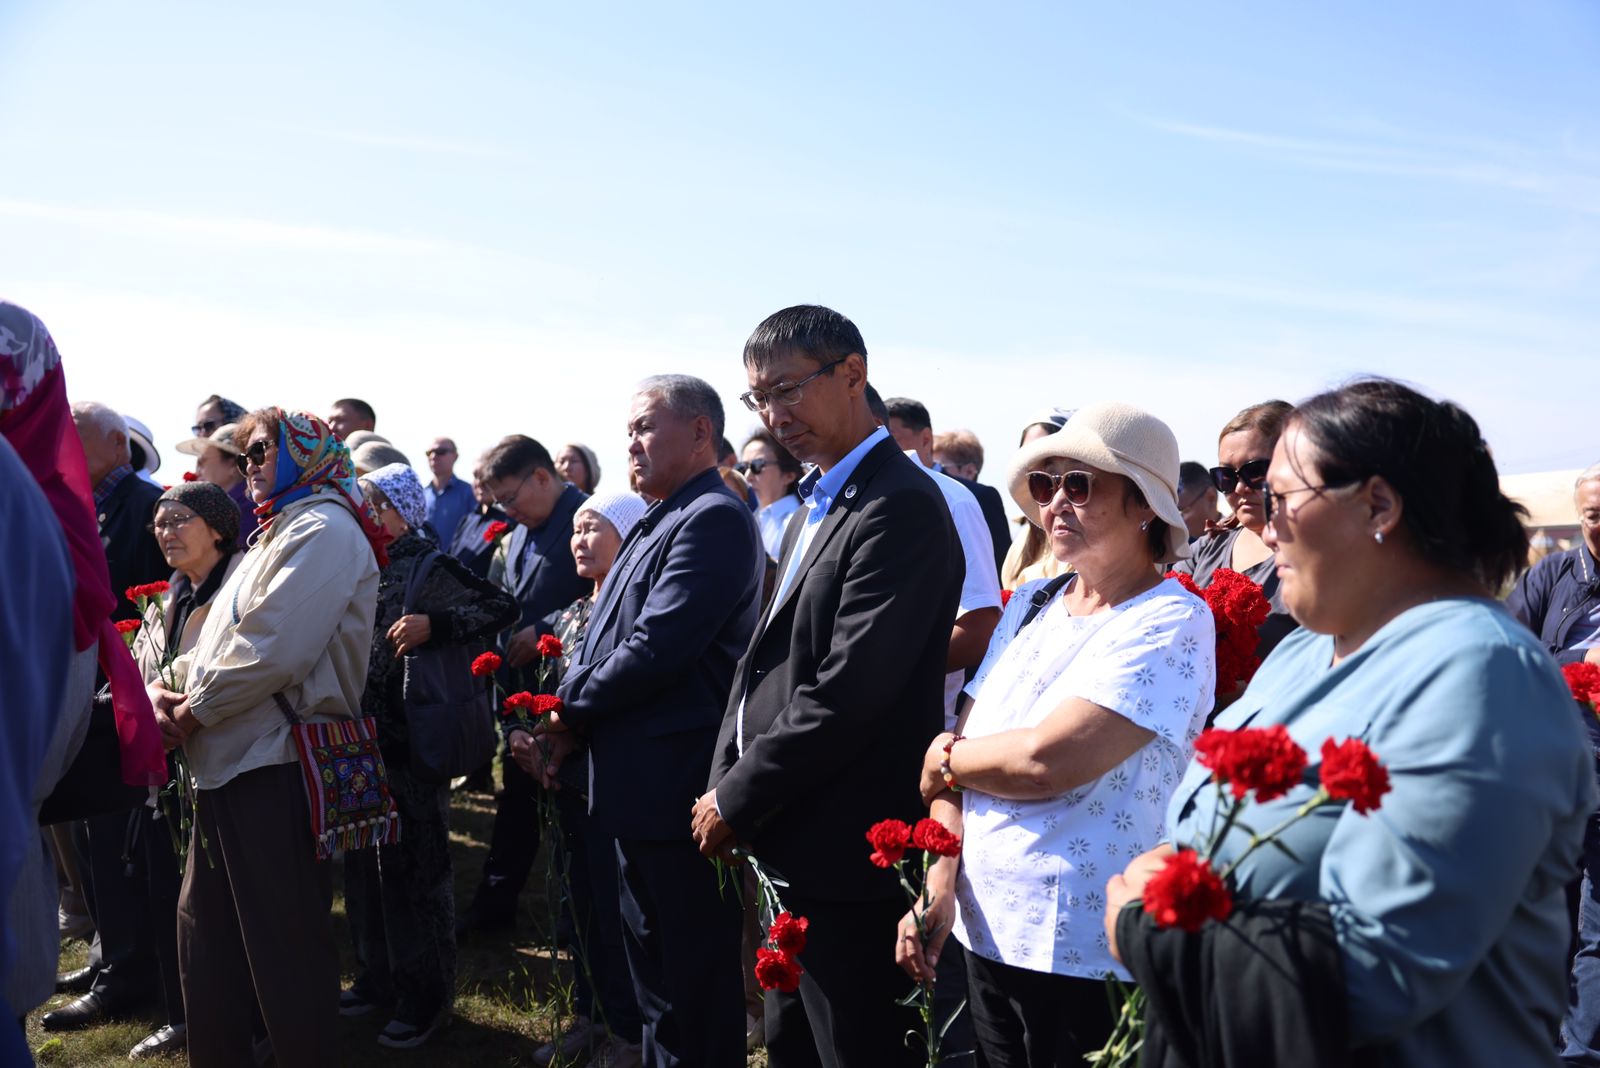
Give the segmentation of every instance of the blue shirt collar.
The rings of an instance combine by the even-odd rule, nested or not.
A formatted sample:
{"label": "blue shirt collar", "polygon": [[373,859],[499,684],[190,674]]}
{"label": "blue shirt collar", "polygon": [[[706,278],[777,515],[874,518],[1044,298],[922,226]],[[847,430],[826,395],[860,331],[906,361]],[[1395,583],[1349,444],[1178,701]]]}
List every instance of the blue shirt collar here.
{"label": "blue shirt collar", "polygon": [[125,478],[133,474],[135,469],[129,464],[125,464],[117,467],[107,474],[95,488],[93,494],[96,509],[102,507],[120,482]]}
{"label": "blue shirt collar", "polygon": [[836,497],[850,479],[859,463],[872,448],[889,437],[888,431],[880,425],[832,468],[824,474],[817,467],[798,484],[798,490],[808,507],[823,514],[827,513]]}

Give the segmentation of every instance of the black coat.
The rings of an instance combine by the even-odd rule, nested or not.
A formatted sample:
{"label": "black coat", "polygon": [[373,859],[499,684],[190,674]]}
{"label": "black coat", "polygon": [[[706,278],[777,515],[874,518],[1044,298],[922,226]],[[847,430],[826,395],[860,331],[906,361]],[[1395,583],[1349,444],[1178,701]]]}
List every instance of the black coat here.
{"label": "black coat", "polygon": [[[517,626],[523,628],[540,623],[544,618],[590,592],[593,584],[577,575],[571,549],[573,517],[587,495],[569,484],[559,497],[550,515],[536,534],[520,524],[507,536],[504,584],[512,593],[521,610]],[[524,555],[524,547],[532,537],[534,547]]]}
{"label": "black coat", "polygon": [[[912,821],[926,813],[917,787],[925,748],[943,726],[943,691],[950,633],[964,576],[964,558],[943,497],[933,481],[886,439],[866,454],[820,524],[799,572],[751,643],[739,667],[722,726],[709,784],[716,789],[720,812],[742,843],[804,896],[835,900],[869,900],[901,894],[893,873],[871,865],[865,833],[874,822],[892,817]],[[805,517],[803,511],[787,530],[779,575],[784,574]],[[735,727],[742,702],[744,755],[740,756]]]}
{"label": "black coat", "polygon": [[972,480],[956,477],[955,480],[972,492],[979,504],[992,539],[997,575],[1003,570],[1004,561],[1011,544],[1013,528],[1007,519],[1002,499],[998,490],[993,487]]}
{"label": "black coat", "polygon": [[154,536],[147,528],[153,521],[155,507],[164,490],[128,473],[113,489],[110,495],[97,511],[100,533],[108,564],[112,591],[119,601],[112,615],[116,620],[138,618],[138,612],[124,595],[129,586],[167,580],[172,572],[164,557]]}
{"label": "black coat", "polygon": [[1507,608],[1522,622],[1535,632],[1560,664],[1574,663],[1584,659],[1587,650],[1570,648],[1588,632],[1589,615],[1600,602],[1600,568],[1583,542],[1571,549],[1546,556],[1522,576],[1507,601]]}
{"label": "black coat", "polygon": [[703,791],[735,667],[755,625],[766,558],[752,513],[711,468],[693,478],[672,496],[653,505],[630,532],[598,594],[580,648],[570,662],[558,692],[565,705],[561,718],[588,737],[592,763],[590,813],[599,832],[614,837],[689,842],[691,807]]}

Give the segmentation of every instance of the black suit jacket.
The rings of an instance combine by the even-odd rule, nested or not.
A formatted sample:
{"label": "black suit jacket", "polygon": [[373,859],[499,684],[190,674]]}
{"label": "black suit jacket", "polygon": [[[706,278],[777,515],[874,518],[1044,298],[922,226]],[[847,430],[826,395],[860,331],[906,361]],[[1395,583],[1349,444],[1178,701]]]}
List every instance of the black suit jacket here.
{"label": "black suit jacket", "polygon": [[172,573],[153,534],[146,528],[153,522],[155,506],[162,494],[162,489],[143,480],[133,473],[121,479],[97,512],[100,533],[108,564],[112,591],[119,601],[112,615],[117,620],[137,618],[137,609],[125,597],[126,588],[133,585],[168,580]]}
{"label": "black suit jacket", "polygon": [[1012,540],[1012,528],[1007,519],[1001,495],[995,488],[972,480],[951,476],[973,494],[979,504],[993,541],[997,576],[1003,569],[1003,565]]}
{"label": "black suit jacket", "polygon": [[[520,611],[519,628],[537,624],[551,613],[565,607],[590,592],[593,584],[577,575],[571,549],[574,514],[588,496],[569,484],[558,499],[549,517],[536,533],[521,525],[508,535],[505,584],[517,601]],[[531,537],[534,545],[524,558],[524,549]]]}
{"label": "black suit jacket", "polygon": [[[823,520],[791,586],[773,607],[740,663],[718,741],[711,779],[721,814],[754,855],[790,881],[799,895],[836,900],[867,900],[901,894],[893,874],[871,865],[865,833],[872,824],[887,817],[912,821],[926,813],[918,789],[923,753],[943,725],[943,688],[949,639],[964,574],[964,557],[943,497],[935,482],[904,456],[892,440],[882,441],[864,456]],[[802,510],[787,532],[779,575],[784,575],[806,513]],[[743,702],[743,755],[739,751],[735,727]]]}
{"label": "black suit jacket", "polygon": [[600,590],[583,639],[557,692],[565,704],[562,718],[589,738],[591,757],[590,812],[600,833],[617,837],[690,842],[690,808],[703,791],[736,664],[755,626],[766,557],[752,513],[711,468],[696,476],[672,496],[652,506],[628,536]]}

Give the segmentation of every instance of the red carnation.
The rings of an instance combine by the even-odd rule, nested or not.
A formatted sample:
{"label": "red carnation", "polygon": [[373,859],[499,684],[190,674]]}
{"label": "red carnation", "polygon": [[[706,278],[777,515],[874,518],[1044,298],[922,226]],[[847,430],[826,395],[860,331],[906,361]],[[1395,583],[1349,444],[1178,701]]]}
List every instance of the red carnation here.
{"label": "red carnation", "polygon": [[1013,593],[1013,591],[1009,589],[1002,589],[1000,592],[1001,605],[1003,609],[1008,605]]}
{"label": "red carnation", "polygon": [[539,636],[536,647],[540,656],[546,658],[555,658],[563,655],[563,644],[559,638],[551,634]]}
{"label": "red carnation", "polygon": [[912,828],[903,821],[891,819],[878,822],[872,826],[866,834],[867,841],[875,848],[869,859],[880,868],[887,868],[900,861],[906,849],[911,844]]}
{"label": "red carnation", "polygon": [[795,992],[798,988],[802,969],[799,964],[793,957],[786,953],[765,948],[758,948],[754,974],[762,988],[769,990],[775,989],[787,993]]}
{"label": "red carnation", "polygon": [[511,529],[509,524],[503,521],[495,521],[490,523],[483,533],[483,541],[486,543],[492,543]]}
{"label": "red carnation", "polygon": [[1600,707],[1600,665],[1585,661],[1563,665],[1562,674],[1574,698],[1580,703],[1591,709]]}
{"label": "red carnation", "polygon": [[1232,912],[1231,893],[1208,862],[1192,851],[1184,850],[1171,855],[1144,887],[1143,908],[1160,927],[1179,927],[1192,933],[1199,931],[1207,919],[1226,920]]}
{"label": "red carnation", "polygon": [[500,714],[505,717],[511,716],[515,710],[521,709],[526,711],[533,710],[536,706],[536,696],[526,690],[508,695],[505,699],[504,704]]}
{"label": "red carnation", "polygon": [[779,951],[792,957],[797,956],[804,951],[806,944],[806,934],[810,921],[804,917],[796,917],[785,911],[778,914],[773,921],[768,931],[768,939]]}
{"label": "red carnation", "polygon": [[564,706],[561,698],[548,694],[533,695],[529,706],[535,716],[542,716],[552,713],[559,713]]}
{"label": "red carnation", "polygon": [[130,619],[115,622],[114,627],[131,649],[141,624],[142,620]]}
{"label": "red carnation", "polygon": [[1250,728],[1232,731],[1209,729],[1202,733],[1195,744],[1198,762],[1213,771],[1216,781],[1230,784],[1234,796],[1240,798],[1253,789],[1257,801],[1268,801],[1281,796],[1300,783],[1307,761],[1306,753],[1290,736],[1285,727],[1277,725],[1269,728]]}
{"label": "red carnation", "polygon": [[1334,799],[1349,799],[1358,813],[1364,814],[1380,807],[1380,798],[1391,789],[1387,771],[1364,742],[1352,738],[1336,745],[1331,738],[1324,741],[1321,751],[1322,761],[1320,772],[1322,786]]}
{"label": "red carnation", "polygon": [[918,821],[912,832],[912,843],[915,847],[940,856],[951,857],[959,856],[961,849],[961,839],[949,831],[938,820],[926,817]]}
{"label": "red carnation", "polygon": [[170,584],[164,580],[145,584],[130,586],[125,591],[126,598],[143,609],[143,600],[157,597],[167,592],[170,588]]}
{"label": "red carnation", "polygon": [[477,677],[484,677],[491,676],[501,668],[503,662],[501,657],[493,652],[485,652],[474,659],[471,666],[471,673]]}
{"label": "red carnation", "polygon": [[197,473],[192,471],[185,471],[182,476],[182,480],[185,482],[191,482],[198,481],[199,477]]}
{"label": "red carnation", "polygon": [[1167,571],[1163,577],[1176,581],[1185,589],[1196,596],[1204,599],[1204,592],[1194,582],[1190,575],[1173,571]]}

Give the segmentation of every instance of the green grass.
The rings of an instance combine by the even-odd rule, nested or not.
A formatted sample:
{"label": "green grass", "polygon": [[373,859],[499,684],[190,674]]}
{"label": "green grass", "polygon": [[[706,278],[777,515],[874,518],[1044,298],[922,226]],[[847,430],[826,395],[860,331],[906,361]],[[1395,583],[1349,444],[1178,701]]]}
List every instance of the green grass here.
{"label": "green grass", "polygon": [[[561,1019],[557,1007],[564,1002],[554,988],[571,978],[565,961],[554,974],[542,932],[547,913],[542,876],[546,866],[542,852],[524,896],[516,927],[512,932],[473,936],[458,952],[458,993],[451,1022],[420,1049],[395,1051],[379,1045],[375,1038],[388,1019],[382,1012],[340,1021],[339,1064],[348,1066],[497,1068],[531,1064],[531,1052],[570,1020]],[[43,1013],[72,999],[60,994],[29,1015],[26,1026],[28,1042],[39,1064],[69,1068],[128,1064],[128,1051],[164,1021],[158,1004],[143,1015],[76,1032],[49,1035],[38,1024]],[[458,910],[472,897],[487,852],[494,811],[492,798],[458,792],[452,799],[451,834]],[[334,913],[346,984],[353,978],[353,962],[342,897],[343,873],[336,871]],[[67,971],[86,963],[87,944],[73,940],[62,947],[61,971]],[[161,1066],[188,1065],[187,1056],[180,1054],[138,1062]],[[763,1052],[751,1058],[751,1066],[766,1064]]]}

